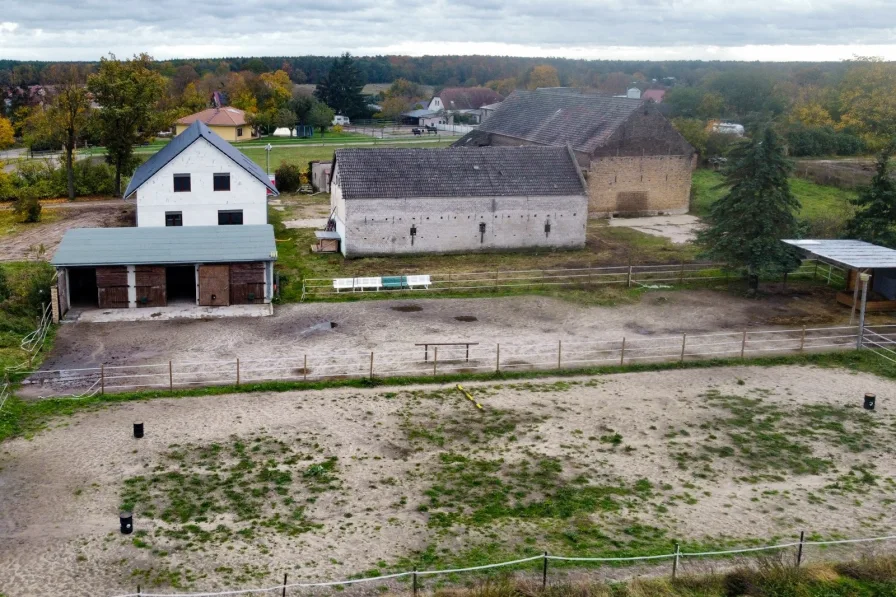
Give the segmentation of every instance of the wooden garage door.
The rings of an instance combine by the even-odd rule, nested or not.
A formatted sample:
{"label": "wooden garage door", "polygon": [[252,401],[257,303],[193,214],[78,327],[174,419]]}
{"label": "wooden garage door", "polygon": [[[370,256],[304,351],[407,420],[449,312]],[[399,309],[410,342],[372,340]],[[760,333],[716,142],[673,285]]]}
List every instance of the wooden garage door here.
{"label": "wooden garage door", "polygon": [[123,266],[113,266],[109,267],[96,267],[96,275],[98,294],[98,306],[101,308],[129,308],[128,292],[127,267]]}
{"label": "wooden garage door", "polygon": [[199,267],[199,304],[205,306],[226,306],[230,304],[229,288],[230,282],[229,278],[230,270],[230,265],[204,265]]}
{"label": "wooden garage door", "polygon": [[231,304],[247,304],[264,302],[265,265],[262,261],[253,263],[235,263],[230,265],[230,292]]}
{"label": "wooden garage door", "polygon": [[166,271],[164,266],[135,266],[136,303],[137,307],[159,307],[166,306],[167,302],[166,293]]}

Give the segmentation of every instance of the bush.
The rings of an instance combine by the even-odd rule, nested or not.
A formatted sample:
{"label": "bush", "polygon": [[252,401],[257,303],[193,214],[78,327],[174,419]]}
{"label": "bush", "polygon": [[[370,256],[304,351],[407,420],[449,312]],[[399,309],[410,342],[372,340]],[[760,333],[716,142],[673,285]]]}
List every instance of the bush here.
{"label": "bush", "polygon": [[33,188],[20,189],[19,195],[14,204],[14,213],[21,218],[22,223],[34,223],[39,222],[41,217],[42,207]]}
{"label": "bush", "polygon": [[279,192],[284,193],[292,193],[296,192],[300,189],[302,182],[302,173],[301,169],[298,165],[284,162],[275,170],[276,185]]}
{"label": "bush", "polygon": [[30,313],[41,315],[43,306],[50,302],[50,288],[54,284],[55,272],[52,267],[41,267],[32,273],[28,280],[27,292],[24,298],[25,307]]}
{"label": "bush", "polygon": [[336,125],[331,128],[332,132],[338,134],[342,133],[344,129],[342,125]]}
{"label": "bush", "polygon": [[6,272],[4,269],[0,268],[0,303],[4,302],[9,298],[11,294],[11,290]]}
{"label": "bush", "polygon": [[[40,199],[68,197],[67,176],[67,169],[64,164],[58,167],[48,161],[38,160],[23,162],[14,173],[5,178],[0,175],[0,201],[7,201],[33,197]],[[76,196],[94,195],[110,195],[114,193],[115,174],[114,167],[108,164],[91,160],[81,160],[75,162],[73,166],[75,192]],[[126,166],[130,168],[140,164],[139,158]],[[123,178],[123,186],[127,185],[127,179]],[[127,168],[123,174],[129,174]]]}
{"label": "bush", "polygon": [[796,157],[812,157],[838,155],[844,156],[864,154],[867,148],[862,139],[846,132],[839,132],[830,127],[817,126],[811,127],[796,125],[787,130],[785,137],[789,147],[789,154]]}

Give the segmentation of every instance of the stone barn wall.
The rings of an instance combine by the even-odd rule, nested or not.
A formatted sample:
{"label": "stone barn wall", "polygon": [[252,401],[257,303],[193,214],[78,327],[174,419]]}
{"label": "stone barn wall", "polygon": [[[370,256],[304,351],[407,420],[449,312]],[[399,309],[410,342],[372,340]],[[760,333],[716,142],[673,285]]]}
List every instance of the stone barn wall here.
{"label": "stone barn wall", "polygon": [[346,257],[378,255],[432,253],[465,253],[482,251],[519,250],[538,248],[576,249],[584,247],[587,215],[587,196],[571,196],[440,198],[387,199],[362,199],[343,201],[340,193],[335,193],[343,204],[337,207],[337,231],[342,231],[342,250]]}
{"label": "stone barn wall", "polygon": [[691,185],[692,161],[690,156],[677,155],[636,157],[632,156],[594,158],[586,176],[589,195],[589,216],[594,217],[604,217],[610,215],[655,215],[659,213],[682,214],[688,211]]}

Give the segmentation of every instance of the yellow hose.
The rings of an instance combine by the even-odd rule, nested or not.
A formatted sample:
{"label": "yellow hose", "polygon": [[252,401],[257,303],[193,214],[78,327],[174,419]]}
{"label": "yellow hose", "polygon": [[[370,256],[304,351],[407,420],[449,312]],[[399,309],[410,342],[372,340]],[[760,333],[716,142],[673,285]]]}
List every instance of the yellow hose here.
{"label": "yellow hose", "polygon": [[482,405],[476,401],[472,395],[459,384],[456,387],[475,405],[478,409],[483,410]]}

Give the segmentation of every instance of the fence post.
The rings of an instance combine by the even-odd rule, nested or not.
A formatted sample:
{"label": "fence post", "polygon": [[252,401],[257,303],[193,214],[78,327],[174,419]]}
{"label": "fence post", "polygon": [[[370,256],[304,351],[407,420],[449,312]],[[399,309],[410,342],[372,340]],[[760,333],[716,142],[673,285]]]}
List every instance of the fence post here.
{"label": "fence post", "polygon": [[683,333],[682,345],[681,349],[680,362],[684,361],[686,345],[686,340],[687,334]]}
{"label": "fence post", "polygon": [[742,345],[740,353],[740,358],[742,359],[744,358],[746,342],[747,342],[747,332],[748,331],[744,330],[742,340]]}
{"label": "fence post", "polygon": [[543,568],[542,589],[545,590],[547,585],[548,565],[548,552],[545,551],[543,555]]}
{"label": "fence post", "polygon": [[496,373],[500,373],[500,344],[496,344]]}
{"label": "fence post", "polygon": [[814,265],[813,280],[817,279],[818,267],[818,261],[816,258]]}
{"label": "fence post", "polygon": [[307,370],[308,372],[307,363],[307,354],[304,354],[303,363],[303,381],[307,381]]}
{"label": "fence post", "polygon": [[417,568],[414,568],[413,573],[413,597],[417,597],[418,589],[418,581]]}
{"label": "fence post", "polygon": [[558,340],[558,354],[557,369],[561,369],[562,367],[562,340]]}
{"label": "fence post", "polygon": [[804,348],[806,333],[806,326],[803,326],[802,329],[800,341],[799,351],[801,354],[804,350]]}
{"label": "fence post", "polygon": [[434,349],[433,373],[434,377],[437,373],[438,350],[438,346],[435,346]]}
{"label": "fence post", "polygon": [[173,391],[173,370],[172,361],[169,360],[169,390]]}
{"label": "fence post", "polygon": [[282,592],[282,597],[286,597],[287,581],[287,573],[284,573],[283,585]]}
{"label": "fence post", "polygon": [[105,364],[101,363],[100,372],[101,391],[101,395],[104,395],[105,384],[104,373],[104,365]]}
{"label": "fence post", "polygon": [[236,360],[236,385],[239,386],[240,384],[240,361],[238,357]]}
{"label": "fence post", "polygon": [[373,380],[374,372],[374,353],[375,352],[371,351],[370,356],[369,378]]}
{"label": "fence post", "polygon": [[447,286],[448,290],[451,290],[451,272],[448,272],[447,277]]}
{"label": "fence post", "polygon": [[673,564],[672,576],[673,580],[676,578],[680,555],[680,546],[677,542],[675,545],[675,550]]}
{"label": "fence post", "polygon": [[141,587],[142,586],[138,585],[137,590],[137,596],[140,597],[140,596],[142,593]]}
{"label": "fence post", "polygon": [[685,265],[683,261],[682,261],[680,266],[679,279],[679,285],[683,285],[684,273]]}
{"label": "fence post", "polygon": [[620,366],[624,365],[625,350],[626,344],[626,340],[624,336],[622,339],[622,343],[620,357]]}
{"label": "fence post", "polygon": [[497,291],[498,285],[498,278],[499,272],[497,271],[495,271],[494,282],[494,290]]}
{"label": "fence post", "polygon": [[630,288],[632,284],[632,275],[633,269],[632,265],[628,265],[627,282],[627,287]]}
{"label": "fence post", "polygon": [[796,567],[799,568],[801,564],[805,534],[805,531],[801,531],[796,559]]}

